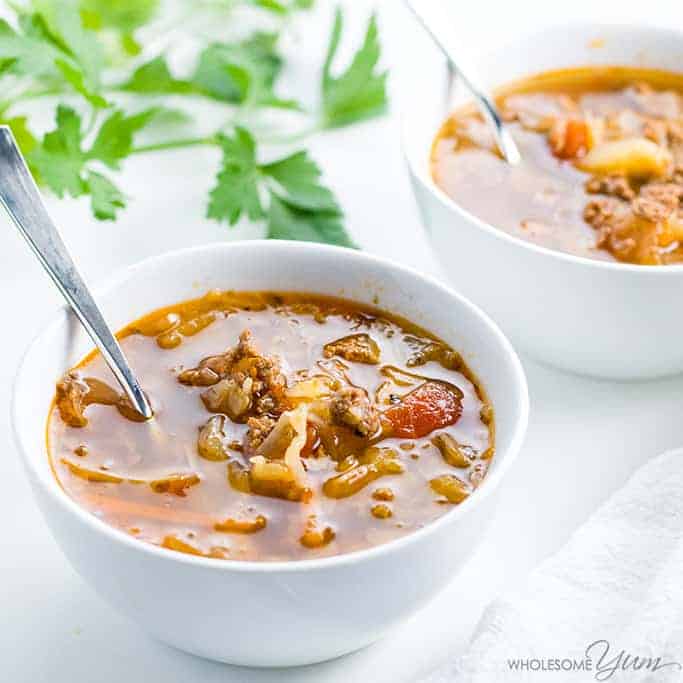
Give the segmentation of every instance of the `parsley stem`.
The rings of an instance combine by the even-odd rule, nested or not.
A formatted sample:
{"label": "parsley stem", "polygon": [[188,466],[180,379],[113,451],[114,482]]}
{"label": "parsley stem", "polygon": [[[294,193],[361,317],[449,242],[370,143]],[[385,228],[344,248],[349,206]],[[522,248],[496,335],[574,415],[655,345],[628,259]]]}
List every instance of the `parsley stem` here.
{"label": "parsley stem", "polygon": [[324,129],[317,121],[316,123],[304,128],[297,132],[286,135],[270,135],[259,136],[259,141],[266,144],[288,144],[298,142]]}
{"label": "parsley stem", "polygon": [[135,154],[158,151],[194,146],[207,145],[217,145],[218,143],[215,135],[210,136],[191,138],[184,138],[145,145],[138,146],[131,149],[130,153]]}
{"label": "parsley stem", "polygon": [[91,109],[88,123],[83,134],[84,137],[90,134],[94,129],[98,116],[98,110],[93,106]]}

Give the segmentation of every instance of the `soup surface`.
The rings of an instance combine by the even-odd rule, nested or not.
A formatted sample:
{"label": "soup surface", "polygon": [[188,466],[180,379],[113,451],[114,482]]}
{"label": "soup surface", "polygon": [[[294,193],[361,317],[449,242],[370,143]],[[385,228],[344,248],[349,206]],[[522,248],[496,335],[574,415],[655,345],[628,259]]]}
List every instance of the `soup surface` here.
{"label": "soup surface", "polygon": [[435,182],[463,208],[501,230],[542,246],[590,258],[649,265],[679,263],[683,261],[683,75],[651,70],[614,67],[590,67],[544,73],[502,88],[496,100],[519,146],[523,161],[513,168],[502,160],[486,125],[474,109],[467,107],[455,112],[438,133],[432,151],[432,171]]}
{"label": "soup surface", "polygon": [[493,415],[482,391],[457,352],[423,330],[397,317],[347,301],[299,294],[210,292],[205,297],[156,311],[126,327],[119,335],[124,349],[150,397],[156,417],[142,422],[121,394],[101,356],[93,353],[60,380],[48,423],[48,448],[55,475],[67,493],[96,516],[144,541],[191,554],[238,560],[294,560],[333,555],[381,544],[421,528],[467,498],[484,477],[493,452]]}

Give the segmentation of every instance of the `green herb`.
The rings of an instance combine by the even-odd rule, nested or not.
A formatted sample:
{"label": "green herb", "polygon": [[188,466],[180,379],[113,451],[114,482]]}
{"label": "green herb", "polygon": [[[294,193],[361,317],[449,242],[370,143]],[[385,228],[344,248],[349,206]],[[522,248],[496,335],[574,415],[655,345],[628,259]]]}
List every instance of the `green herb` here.
{"label": "green herb", "polygon": [[[89,197],[93,215],[100,220],[115,220],[128,201],[110,176],[132,155],[201,145],[218,147],[223,156],[208,198],[207,216],[232,226],[243,217],[263,223],[269,238],[307,240],[354,246],[344,228],[343,213],[332,191],[321,181],[321,170],[305,149],[273,158],[273,144],[303,140],[317,131],[352,124],[381,114],[386,108],[386,73],[379,68],[380,52],[376,19],[371,17],[361,46],[344,69],[332,71],[343,35],[343,14],[336,10],[328,47],[321,66],[319,106],[296,102],[282,90],[280,78],[287,64],[279,44],[292,19],[312,7],[313,0],[215,0],[205,3],[181,0],[176,21],[180,27],[187,16],[200,20],[204,11],[208,22],[233,30],[238,6],[269,21],[267,32],[257,20],[253,32],[245,34],[242,25],[237,40],[227,37],[200,45],[195,62],[182,77],[169,67],[169,44],[140,64],[139,54],[156,33],[162,39],[170,30],[166,3],[159,0],[31,0],[25,5],[8,4],[15,16],[0,24],[0,123],[10,126],[38,182],[59,197]],[[201,120],[197,106],[204,98],[225,109],[225,124],[207,135],[176,135],[183,127]],[[32,132],[32,116],[21,104],[45,97],[56,103],[55,127],[40,138]],[[148,104],[171,94],[181,105],[180,110]],[[284,109],[295,112],[282,119],[274,113]]]}
{"label": "green herb", "polygon": [[91,209],[96,218],[103,220],[114,220],[118,209],[125,207],[125,198],[115,185],[107,178],[101,174],[94,171],[89,171],[87,177],[87,185],[91,200]]}
{"label": "green herb", "polygon": [[223,149],[222,167],[217,176],[217,183],[211,191],[207,215],[211,218],[228,221],[233,226],[245,212],[252,220],[263,218],[263,211],[259,196],[259,182],[260,178],[259,167],[256,160],[256,146],[253,138],[245,129],[237,128],[234,137],[221,136],[219,141]]}
{"label": "green herb", "polygon": [[386,105],[386,72],[377,73],[377,66],[380,55],[380,50],[376,20],[374,16],[370,20],[362,47],[356,54],[348,68],[337,77],[332,76],[331,68],[337,52],[343,28],[343,16],[340,9],[337,9],[322,77],[323,114],[325,127],[343,126],[379,115],[384,112]]}
{"label": "green herb", "polygon": [[331,191],[320,183],[321,171],[306,152],[299,152],[270,163],[258,163],[254,139],[248,131],[237,127],[234,136],[222,136],[220,140],[223,152],[221,169],[217,176],[217,182],[211,193],[208,216],[234,225],[244,213],[253,220],[267,217],[267,234],[269,238],[325,242],[351,247],[355,246],[343,227],[343,215]]}
{"label": "green herb", "polygon": [[120,86],[120,90],[127,90],[131,92],[146,94],[190,94],[194,92],[193,84],[188,81],[177,79],[172,76],[165,59],[161,55],[137,68],[129,79]]}
{"label": "green herb", "polygon": [[48,187],[60,198],[67,195],[78,197],[84,194],[91,194],[91,204],[94,216],[102,220],[113,220],[116,216],[116,210],[125,207],[124,196],[107,177],[92,170],[92,162],[98,162],[114,170],[118,169],[121,161],[131,153],[134,134],[152,121],[160,110],[149,109],[132,116],[126,116],[122,111],[114,110],[102,124],[90,148],[83,149],[84,134],[81,118],[75,110],[64,105],[59,105],[56,118],[56,129],[45,134],[41,144],[33,147],[27,154],[29,164],[40,182]]}

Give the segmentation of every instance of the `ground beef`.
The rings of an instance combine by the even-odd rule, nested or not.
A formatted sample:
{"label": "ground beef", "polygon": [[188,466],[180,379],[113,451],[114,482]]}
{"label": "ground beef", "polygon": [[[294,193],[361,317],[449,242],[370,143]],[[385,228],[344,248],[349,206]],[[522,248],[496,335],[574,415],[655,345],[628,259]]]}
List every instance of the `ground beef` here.
{"label": "ground beef", "polygon": [[679,208],[683,193],[683,186],[673,183],[651,183],[642,187],[638,196],[632,203],[632,207],[635,214],[648,220],[657,223],[665,221]]}
{"label": "ground beef", "polygon": [[614,226],[622,221],[625,215],[628,211],[628,205],[624,202],[615,198],[609,197],[602,197],[590,201],[585,207],[583,216],[585,221],[597,230],[610,226]]}
{"label": "ground beef", "polygon": [[427,362],[434,361],[442,365],[444,368],[457,371],[462,367],[463,363],[461,358],[458,353],[449,348],[442,343],[437,341],[416,337],[412,335],[404,335],[403,340],[410,350],[411,353],[405,364],[409,367],[417,367],[425,365]]}
{"label": "ground beef", "polygon": [[196,368],[185,370],[178,375],[178,380],[184,384],[210,387],[200,395],[206,407],[212,412],[226,413],[233,421],[243,421],[249,416],[270,414],[275,415],[285,409],[284,402],[287,383],[277,358],[261,355],[253,343],[251,332],[245,329],[240,336],[238,344],[221,355],[203,359]]}
{"label": "ground beef", "polygon": [[336,424],[342,425],[352,428],[359,436],[369,437],[380,430],[380,420],[378,411],[364,390],[356,387],[346,387],[333,394],[330,406],[331,417]]}
{"label": "ground beef", "polygon": [[326,358],[330,358],[334,356],[339,356],[351,362],[356,362],[368,364],[378,364],[380,360],[380,349],[377,343],[366,333],[360,333],[347,336],[324,345],[323,354]]}
{"label": "ground beef", "polygon": [[71,427],[84,427],[87,423],[87,419],[84,414],[84,410],[86,406],[85,397],[89,393],[90,389],[87,383],[75,372],[69,372],[57,383],[56,390],[56,404],[62,420]]}
{"label": "ground beef", "polygon": [[606,176],[592,176],[585,184],[586,193],[595,194],[600,194],[615,197],[626,200],[630,200],[635,198],[636,194],[625,175],[621,174],[611,174]]}
{"label": "ground beef", "polygon": [[223,354],[212,356],[202,359],[197,367],[182,371],[178,376],[178,381],[184,384],[196,386],[209,386],[228,376],[236,364],[242,359],[260,356],[252,341],[252,336],[250,330],[244,330],[241,334],[237,345],[229,349]]}
{"label": "ground beef", "polygon": [[597,231],[596,248],[607,249],[620,260],[630,261],[635,255],[638,245],[630,227],[633,225],[634,215],[628,203],[611,197],[603,197],[593,200],[587,205],[584,211],[584,219]]}
{"label": "ground beef", "polygon": [[252,417],[247,420],[248,430],[245,435],[244,442],[244,452],[247,454],[254,454],[271,432],[277,420],[267,416],[261,417]]}

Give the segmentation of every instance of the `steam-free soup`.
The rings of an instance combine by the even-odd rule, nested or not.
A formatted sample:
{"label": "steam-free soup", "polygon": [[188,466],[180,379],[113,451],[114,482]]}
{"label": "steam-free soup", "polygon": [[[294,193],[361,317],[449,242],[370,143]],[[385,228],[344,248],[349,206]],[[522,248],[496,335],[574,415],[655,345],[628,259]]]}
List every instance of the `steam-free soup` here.
{"label": "steam-free soup", "polygon": [[100,355],[92,354],[59,381],[48,424],[48,449],[55,475],[66,492],[93,515],[143,541],[190,554],[233,560],[298,560],[344,553],[384,543],[417,530],[466,500],[482,481],[494,451],[492,410],[479,384],[456,351],[427,332],[396,316],[348,301],[300,294],[211,292],[202,298],[155,311],[125,328],[120,335],[122,345],[151,400],[155,417],[142,422],[119,390]]}
{"label": "steam-free soup", "polygon": [[514,167],[503,162],[486,125],[472,106],[456,111],[441,129],[433,146],[432,169],[435,182],[461,206],[482,220],[517,237],[548,248],[595,259],[650,265],[683,263],[683,75],[652,70],[615,67],[588,67],[543,73],[502,88],[496,101],[521,151],[522,163]]}

